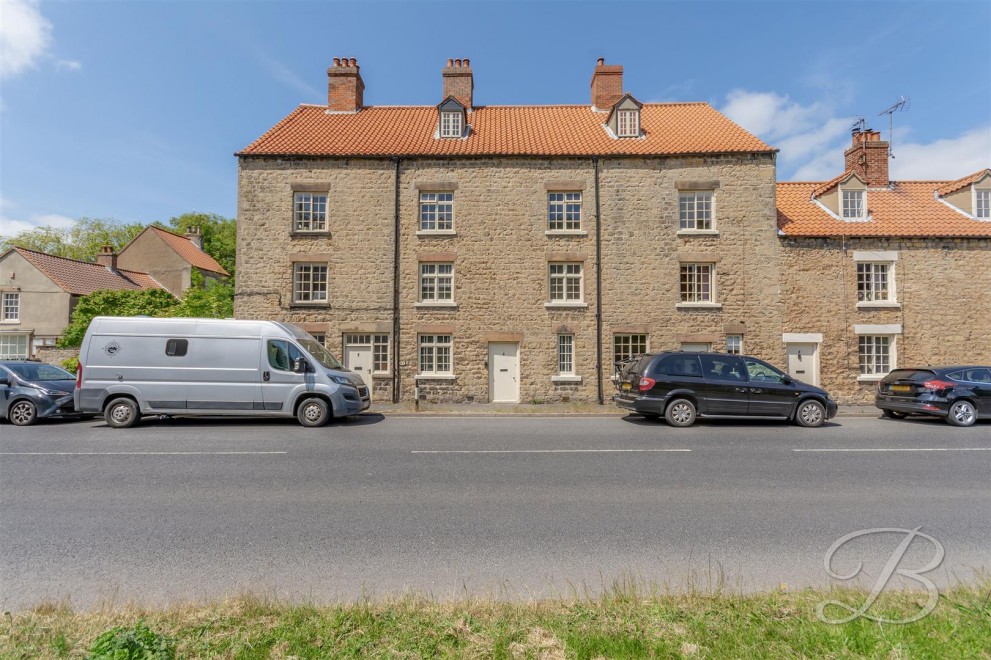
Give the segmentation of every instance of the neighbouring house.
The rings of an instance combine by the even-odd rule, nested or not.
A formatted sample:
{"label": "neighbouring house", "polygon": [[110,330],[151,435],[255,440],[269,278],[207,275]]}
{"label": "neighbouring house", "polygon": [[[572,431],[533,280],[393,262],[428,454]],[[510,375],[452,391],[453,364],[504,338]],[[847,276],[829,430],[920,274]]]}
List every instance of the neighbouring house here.
{"label": "neighbouring house", "polygon": [[778,224],[782,243],[780,273],[785,314],[782,338],[790,371],[803,380],[820,384],[847,402],[872,402],[877,382],[894,367],[956,363],[991,364],[991,169],[985,169],[954,181],[890,181],[888,171],[889,145],[876,130],[854,130],[852,144],[845,152],[845,172],[828,182],[778,183],[777,190]]}
{"label": "neighbouring house", "polygon": [[623,88],[623,68],[600,60],[593,70],[589,104],[549,106],[484,106],[474,104],[474,79],[469,60],[452,60],[442,68],[437,106],[365,106],[360,69],[354,59],[336,58],[328,72],[328,104],[302,105],[239,153],[237,317],[277,319],[301,324],[365,377],[379,399],[483,402],[608,400],[615,361],[637,353],[662,350],[714,350],[753,355],[780,365],[802,380],[822,385],[847,402],[869,401],[877,378],[898,364],[991,361],[991,243],[987,170],[954,182],[890,182],[887,175],[888,147],[872,130],[855,133],[844,174],[829,182],[776,183],[775,150],[704,103],[642,103]]}
{"label": "neighbouring house", "polygon": [[40,347],[53,346],[69,322],[70,316],[79,297],[101,290],[138,290],[163,287],[147,273],[120,268],[117,255],[106,247],[96,263],[83,262],[14,246],[0,256],[0,359],[12,359],[34,357]]}
{"label": "neighbouring house", "polygon": [[178,298],[192,285],[193,272],[199,272],[207,284],[211,281],[229,277],[229,273],[211,256],[203,250],[202,236],[198,228],[190,228],[184,236],[150,224],[120,251],[117,262],[121,268],[140,269],[147,271],[161,286]]}

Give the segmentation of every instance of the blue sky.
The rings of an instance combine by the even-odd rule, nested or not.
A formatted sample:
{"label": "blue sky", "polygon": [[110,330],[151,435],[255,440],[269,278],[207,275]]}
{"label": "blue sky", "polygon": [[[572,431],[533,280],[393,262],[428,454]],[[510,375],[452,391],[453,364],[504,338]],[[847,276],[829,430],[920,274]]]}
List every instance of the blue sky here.
{"label": "blue sky", "polygon": [[236,151],[250,143],[299,104],[326,102],[326,69],[335,55],[358,58],[368,105],[433,105],[441,100],[441,68],[449,57],[470,57],[475,78],[475,101],[478,105],[589,103],[589,80],[597,57],[624,66],[624,87],[642,101],[706,101],[779,149],[778,179],[827,179],[840,173],[851,126],[859,115],[888,137],[888,119],[876,115],[905,95],[910,108],[895,115],[893,179],[953,179],[991,165],[991,2],[565,2],[294,2],[228,1],[192,2],[0,0],[0,235],[43,224],[62,225],[82,215],[148,223],[191,211],[236,215]]}

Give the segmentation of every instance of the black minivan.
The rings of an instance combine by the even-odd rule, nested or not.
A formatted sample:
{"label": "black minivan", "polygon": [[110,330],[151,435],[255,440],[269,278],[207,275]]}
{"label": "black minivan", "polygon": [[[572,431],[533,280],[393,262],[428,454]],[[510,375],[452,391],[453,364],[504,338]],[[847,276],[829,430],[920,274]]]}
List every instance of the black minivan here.
{"label": "black minivan", "polygon": [[691,426],[697,417],[739,417],[792,420],[804,427],[818,427],[837,413],[837,404],[825,390],[795,380],[768,363],[752,357],[718,353],[666,352],[639,355],[617,364],[616,382],[618,391],[613,399],[618,406],[650,418],[658,418],[663,415],[669,424],[678,427]]}

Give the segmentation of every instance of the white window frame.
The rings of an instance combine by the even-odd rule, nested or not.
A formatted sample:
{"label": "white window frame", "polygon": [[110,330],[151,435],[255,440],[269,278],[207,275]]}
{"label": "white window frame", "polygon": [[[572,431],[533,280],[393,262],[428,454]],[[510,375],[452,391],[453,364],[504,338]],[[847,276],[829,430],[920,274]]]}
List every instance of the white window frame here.
{"label": "white window frame", "polygon": [[687,233],[696,232],[715,232],[715,214],[714,204],[715,198],[714,191],[708,190],[700,190],[696,191],[679,191],[679,231]]}
{"label": "white window frame", "polygon": [[[858,305],[867,306],[879,303],[895,303],[895,266],[893,262],[873,261],[857,261],[856,266],[856,281]],[[885,297],[879,297],[882,293]]]}
{"label": "white window frame", "polygon": [[370,373],[374,375],[391,374],[390,335],[383,333],[344,333],[344,349],[345,355],[349,347],[368,347],[372,354],[372,367]]}
{"label": "white window frame", "polygon": [[640,110],[621,109],[617,111],[617,137],[638,137],[640,134]]}
{"label": "white window frame", "polygon": [[743,355],[743,334],[726,334],[726,353],[734,355]]}
{"label": "white window frame", "polygon": [[[418,334],[417,347],[418,367],[420,376],[453,376],[453,336],[449,334]],[[439,369],[442,357],[446,357],[447,370]],[[429,356],[429,364],[424,360]],[[428,365],[431,369],[424,369]]]}
{"label": "white window frame", "polygon": [[682,262],[679,269],[679,287],[680,305],[689,306],[709,306],[717,304],[716,293],[716,265],[712,262]]}
{"label": "white window frame", "polygon": [[421,192],[419,198],[419,216],[418,233],[454,233],[454,207],[453,192],[447,191],[436,191],[434,192]]}
{"label": "white window frame", "polygon": [[973,204],[974,218],[983,221],[991,220],[991,189],[974,187],[974,197]]}
{"label": "white window frame", "polygon": [[463,116],[461,112],[455,111],[442,111],[440,114],[440,125],[439,134],[441,138],[460,138],[463,134],[463,129],[462,124]]}
{"label": "white window frame", "polygon": [[557,334],[557,376],[575,376],[575,335],[568,333]]}
{"label": "white window frame", "polygon": [[327,193],[299,191],[294,193],[293,202],[293,231],[303,233],[315,232],[326,232],[328,228],[327,216],[328,197]]}
{"label": "white window frame", "polygon": [[[637,354],[646,353],[650,351],[649,340],[650,342],[650,335],[645,333],[618,333],[613,335],[613,361],[614,363]],[[634,350],[635,344],[637,349],[643,347],[642,351],[638,350]],[[621,352],[620,345],[624,345]]]}
{"label": "white window frame", "polygon": [[[30,357],[31,343],[30,333],[0,333],[0,359],[25,359]],[[22,346],[24,350],[20,350]]]}
{"label": "white window frame", "polygon": [[[584,305],[584,268],[582,262],[549,262],[547,268],[548,298],[548,305]],[[574,285],[577,280],[577,297],[574,297]],[[555,289],[560,291],[555,298]]]}
{"label": "white window frame", "polygon": [[[891,334],[859,334],[857,338],[858,372],[858,381],[875,381],[881,379],[897,367],[896,356],[896,345],[897,335]],[[883,348],[887,354],[884,358],[888,364],[883,363],[879,348]],[[870,351],[865,354],[865,347]],[[888,370],[882,370],[885,365]]]}
{"label": "white window frame", "polygon": [[[293,304],[319,304],[324,305],[329,302],[329,265],[324,262],[293,262],[292,297]],[[318,276],[322,273],[322,278]]]}
{"label": "white window frame", "polygon": [[858,189],[852,190],[840,188],[840,217],[844,220],[852,221],[861,220],[865,220],[867,216],[867,191]]}
{"label": "white window frame", "polygon": [[20,292],[2,292],[2,307],[0,307],[0,322],[7,323],[20,323],[19,313],[20,307]]}
{"label": "white window frame", "polygon": [[[454,262],[419,262],[418,299],[420,304],[447,305],[455,305],[453,295],[455,283]],[[425,290],[428,285],[431,289],[428,296]],[[442,294],[442,287],[446,292],[446,296]]]}
{"label": "white window frame", "polygon": [[582,191],[548,191],[548,232],[573,232],[582,230]]}

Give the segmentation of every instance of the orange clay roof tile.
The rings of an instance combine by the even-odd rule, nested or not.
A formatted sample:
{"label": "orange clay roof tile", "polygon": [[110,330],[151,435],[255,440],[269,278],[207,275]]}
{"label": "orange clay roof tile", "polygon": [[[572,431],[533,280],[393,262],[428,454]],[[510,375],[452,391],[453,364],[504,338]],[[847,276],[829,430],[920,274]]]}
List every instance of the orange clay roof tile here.
{"label": "orange clay roof tile", "polygon": [[944,196],[954,192],[981,179],[986,175],[991,175],[991,168],[979,170],[979,171],[955,181],[949,182],[939,187],[936,191],[939,196]]}
{"label": "orange clay roof tile", "polygon": [[118,270],[115,274],[102,265],[70,259],[15,246],[16,251],[67,293],[78,295],[86,295],[98,290],[137,290],[162,288],[149,274],[141,272],[126,270]]}
{"label": "orange clay roof tile", "polygon": [[182,258],[192,266],[205,270],[225,275],[230,275],[214,258],[199,248],[189,238],[152,225],[148,227],[153,231]]}
{"label": "orange clay roof tile", "polygon": [[813,191],[822,185],[818,182],[787,182],[776,184],[778,230],[786,236],[820,237],[846,236],[931,237],[991,237],[991,222],[972,219],[935,198],[934,192],[947,181],[903,181],[892,183],[889,189],[868,189],[867,204],[871,220],[865,221],[849,222],[833,217],[811,199]]}
{"label": "orange clay roof tile", "polygon": [[434,106],[398,107],[367,106],[357,113],[328,114],[324,106],[302,105],[238,154],[242,156],[284,155],[319,156],[512,156],[670,155],[679,154],[776,152],[772,148],[705,103],[644,104],[641,124],[644,135],[640,138],[612,139],[603,127],[607,114],[592,111],[589,106],[489,106],[476,108],[467,116],[471,129],[466,138],[436,138],[438,115]]}
{"label": "orange clay roof tile", "polygon": [[812,197],[817,197],[837,186],[841,182],[845,180],[849,177],[854,174],[854,170],[848,170],[833,179],[817,186],[811,193]]}

